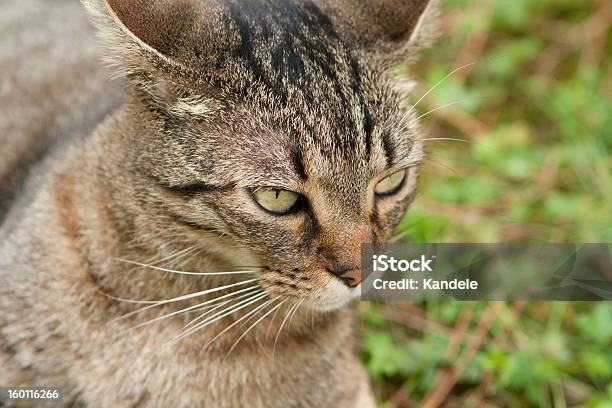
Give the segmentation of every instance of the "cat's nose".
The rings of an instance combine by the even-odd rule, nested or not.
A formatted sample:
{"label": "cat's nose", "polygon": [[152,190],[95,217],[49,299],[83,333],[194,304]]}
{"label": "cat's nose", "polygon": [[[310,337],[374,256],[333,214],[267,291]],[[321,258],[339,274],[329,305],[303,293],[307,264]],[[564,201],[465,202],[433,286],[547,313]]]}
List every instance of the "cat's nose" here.
{"label": "cat's nose", "polygon": [[361,270],[359,267],[344,265],[337,265],[327,269],[328,271],[337,276],[348,286],[352,288],[358,285],[361,281]]}

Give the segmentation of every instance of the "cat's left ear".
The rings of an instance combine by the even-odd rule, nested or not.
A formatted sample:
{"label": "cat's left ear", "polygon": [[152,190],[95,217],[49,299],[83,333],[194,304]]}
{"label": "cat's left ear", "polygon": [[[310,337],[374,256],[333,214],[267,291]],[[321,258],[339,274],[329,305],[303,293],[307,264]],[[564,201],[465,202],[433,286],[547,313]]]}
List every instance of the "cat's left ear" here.
{"label": "cat's left ear", "polygon": [[379,58],[389,62],[394,62],[410,56],[416,51],[428,45],[435,39],[436,0],[318,0],[320,5],[331,17],[339,33],[344,40],[369,56],[375,55]]}

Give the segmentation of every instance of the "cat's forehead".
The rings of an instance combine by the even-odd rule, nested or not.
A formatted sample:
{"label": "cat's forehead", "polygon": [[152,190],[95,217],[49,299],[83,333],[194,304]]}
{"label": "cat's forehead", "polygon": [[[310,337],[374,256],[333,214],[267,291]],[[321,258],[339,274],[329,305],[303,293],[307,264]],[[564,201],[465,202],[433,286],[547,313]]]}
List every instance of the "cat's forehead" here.
{"label": "cat's forehead", "polygon": [[[389,168],[418,161],[421,153],[415,147],[415,141],[419,139],[418,129],[408,112],[402,110],[398,95],[392,89],[389,82],[379,76],[367,75],[367,70],[356,61],[355,70],[361,79],[358,84],[329,83],[324,76],[310,78],[301,88],[295,87],[281,103],[279,90],[260,85],[252,87],[252,100],[243,107],[239,120],[245,120],[239,130],[230,132],[228,143],[234,143],[245,155],[240,155],[244,160],[238,167],[250,162],[248,174],[258,178],[255,183],[260,184],[272,179],[276,185],[290,188],[297,184],[285,183],[276,177],[291,179],[298,184],[305,181],[316,182],[322,185],[328,182],[337,191],[341,185],[353,188],[367,184],[371,178]],[[319,96],[314,100],[308,95],[317,92]],[[339,94],[350,95],[345,102]]]}
{"label": "cat's forehead", "polygon": [[248,116],[254,122],[246,122],[228,132],[218,144],[219,157],[213,162],[222,167],[222,173],[234,178],[246,186],[274,186],[292,190],[300,190],[305,184],[348,195],[359,194],[373,178],[391,168],[407,167],[421,160],[422,151],[419,147],[417,130],[410,120],[406,120],[393,100],[389,100],[388,110],[367,106],[372,111],[372,128],[367,137],[362,128],[343,125],[338,126],[333,116],[315,106],[301,104],[295,109],[272,109],[268,106],[260,115],[250,107],[245,108]]}
{"label": "cat's forehead", "polygon": [[[379,76],[363,75],[364,79],[353,87],[344,88],[347,84],[321,84],[322,78],[306,84],[307,91],[295,90],[286,104],[280,105],[274,102],[277,97],[273,90],[259,92],[270,92],[267,98],[258,97],[256,103],[247,109],[247,115],[264,128],[263,132],[256,130],[246,137],[258,139],[257,147],[269,161],[276,161],[281,157],[285,158],[288,169],[299,175],[326,180],[339,180],[345,173],[354,178],[368,178],[388,168],[410,162],[415,157],[414,142],[419,139],[419,132],[411,112],[402,109],[399,96],[393,91],[388,81],[381,80]],[[313,92],[313,88],[318,89],[319,98],[311,101],[304,93]],[[343,103],[337,92],[352,93],[351,100]],[[360,75],[366,71],[357,64],[356,68]]]}
{"label": "cat's forehead", "polygon": [[290,121],[301,145],[328,145],[332,147],[368,152],[372,147],[372,136],[374,120],[371,108],[373,98],[366,91],[363,65],[350,47],[340,38],[329,18],[313,3],[274,2],[264,7],[256,1],[246,5],[227,2],[232,25],[236,27],[241,44],[234,55],[246,73],[252,80],[244,92],[245,96],[259,105],[262,111],[275,110],[279,120]]}

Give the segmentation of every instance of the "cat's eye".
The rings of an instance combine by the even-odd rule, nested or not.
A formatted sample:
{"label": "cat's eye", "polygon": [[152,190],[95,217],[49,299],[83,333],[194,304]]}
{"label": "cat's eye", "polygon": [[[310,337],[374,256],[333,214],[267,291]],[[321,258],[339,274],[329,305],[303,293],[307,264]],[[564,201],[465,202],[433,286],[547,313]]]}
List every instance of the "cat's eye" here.
{"label": "cat's eye", "polygon": [[277,215],[281,215],[289,213],[294,208],[298,202],[300,195],[294,192],[270,187],[257,188],[253,193],[254,198],[259,205],[266,210]]}
{"label": "cat's eye", "polygon": [[399,191],[403,184],[404,180],[406,176],[406,170],[404,169],[396,172],[388,176],[383,179],[375,186],[374,190],[377,195],[390,195],[395,193]]}

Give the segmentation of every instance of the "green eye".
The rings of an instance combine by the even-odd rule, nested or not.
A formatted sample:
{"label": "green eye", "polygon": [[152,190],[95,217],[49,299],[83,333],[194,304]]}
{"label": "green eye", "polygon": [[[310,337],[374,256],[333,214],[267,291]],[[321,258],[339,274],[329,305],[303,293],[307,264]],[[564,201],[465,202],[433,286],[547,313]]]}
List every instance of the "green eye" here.
{"label": "green eye", "polygon": [[402,185],[406,175],[406,170],[401,170],[388,176],[383,179],[376,185],[374,190],[377,195],[388,195],[396,193]]}
{"label": "green eye", "polygon": [[255,190],[253,194],[256,201],[261,207],[268,211],[278,215],[286,214],[292,209],[297,202],[300,196],[296,193],[291,191],[277,189],[269,187],[263,187]]}

